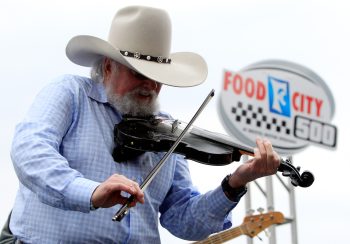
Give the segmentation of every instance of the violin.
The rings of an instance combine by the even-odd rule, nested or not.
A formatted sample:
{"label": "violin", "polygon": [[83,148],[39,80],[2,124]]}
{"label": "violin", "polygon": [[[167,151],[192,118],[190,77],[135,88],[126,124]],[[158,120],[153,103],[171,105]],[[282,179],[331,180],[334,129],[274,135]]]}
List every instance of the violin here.
{"label": "violin", "polygon": [[[143,191],[150,183],[173,152],[183,155],[187,158],[204,164],[213,165],[226,165],[239,160],[243,154],[247,155],[254,156],[253,149],[235,143],[228,138],[222,135],[191,126],[195,120],[210,100],[214,95],[214,91],[212,89],[188,124],[182,129],[184,123],[178,120],[172,120],[165,118],[153,116],[145,117],[134,117],[124,116],[121,122],[114,127],[114,139],[116,146],[113,152],[113,157],[116,162],[126,161],[148,151],[157,152],[166,152],[162,158],[150,172],[140,186]],[[300,174],[300,167],[295,168],[289,161],[281,159],[280,165],[278,171],[282,172],[282,175],[290,178],[293,186],[309,187],[313,182],[314,178],[313,173],[306,171]],[[121,221],[128,212],[130,208],[130,204],[135,200],[132,194],[124,204],[112,218],[113,221]]]}
{"label": "violin", "polygon": [[[113,157],[116,162],[121,162],[135,157],[147,151],[156,152],[167,152],[179,136],[186,124],[185,122],[162,117],[152,116],[148,117],[124,117],[121,122],[114,127],[114,139],[116,146],[113,152]],[[234,142],[227,135],[216,133],[196,127],[192,127],[184,136],[173,152],[183,155],[188,159],[207,165],[217,166],[228,165],[235,161],[239,161],[242,155],[254,156],[254,150],[246,146],[240,145]],[[299,174],[300,167],[294,167],[288,159],[281,159],[280,165],[278,170],[282,175],[290,178],[293,186],[308,187],[313,184],[314,178],[312,173],[308,171]]]}

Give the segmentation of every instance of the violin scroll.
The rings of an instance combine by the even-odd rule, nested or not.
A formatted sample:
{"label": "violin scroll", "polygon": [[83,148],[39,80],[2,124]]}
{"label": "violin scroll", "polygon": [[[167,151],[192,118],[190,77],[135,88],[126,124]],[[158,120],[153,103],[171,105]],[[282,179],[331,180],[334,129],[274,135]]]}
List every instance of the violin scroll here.
{"label": "violin scroll", "polygon": [[287,160],[282,160],[278,169],[279,172],[282,172],[282,175],[290,178],[293,186],[308,187],[312,185],[314,181],[314,177],[312,173],[309,171],[304,171],[301,175],[300,172],[300,167],[295,167],[291,164],[289,159],[285,159]]}

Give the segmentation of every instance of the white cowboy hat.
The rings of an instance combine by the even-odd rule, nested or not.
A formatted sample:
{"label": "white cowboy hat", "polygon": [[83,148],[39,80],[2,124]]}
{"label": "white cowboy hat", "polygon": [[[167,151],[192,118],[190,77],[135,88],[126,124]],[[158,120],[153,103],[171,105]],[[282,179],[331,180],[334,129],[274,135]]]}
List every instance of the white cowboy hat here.
{"label": "white cowboy hat", "polygon": [[117,12],[112,22],[109,35],[108,41],[92,36],[82,35],[74,37],[68,42],[66,49],[66,56],[73,62],[79,65],[91,67],[97,60],[104,56],[123,64],[151,79],[166,85],[181,87],[187,87],[201,84],[207,78],[207,66],[205,61],[200,55],[190,52],[184,52],[170,53],[171,39],[171,23],[169,15],[163,10],[154,8],[139,6],[132,6],[121,9]]}

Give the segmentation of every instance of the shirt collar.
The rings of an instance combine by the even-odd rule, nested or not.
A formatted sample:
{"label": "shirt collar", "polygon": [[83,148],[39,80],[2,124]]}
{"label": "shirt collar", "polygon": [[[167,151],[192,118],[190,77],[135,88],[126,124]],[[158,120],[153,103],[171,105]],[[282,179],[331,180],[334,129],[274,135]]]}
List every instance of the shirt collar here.
{"label": "shirt collar", "polygon": [[91,80],[91,85],[89,90],[88,91],[88,96],[93,99],[101,103],[106,103],[108,102],[106,92],[104,85],[100,82],[96,82]]}
{"label": "shirt collar", "polygon": [[[105,86],[100,82],[96,82],[92,80],[90,80],[90,86],[87,93],[90,98],[100,103],[109,104],[107,97]],[[122,115],[112,106],[111,106],[116,112],[118,117],[118,121],[120,121],[122,119]]]}

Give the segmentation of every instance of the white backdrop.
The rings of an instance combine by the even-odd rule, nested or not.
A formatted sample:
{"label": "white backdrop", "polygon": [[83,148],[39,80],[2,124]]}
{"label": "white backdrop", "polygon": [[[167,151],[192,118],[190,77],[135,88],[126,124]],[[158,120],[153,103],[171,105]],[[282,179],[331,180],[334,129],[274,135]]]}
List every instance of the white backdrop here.
{"label": "white backdrop", "polygon": [[[110,22],[116,10],[123,6],[137,3],[165,8],[170,13],[173,23],[173,51],[193,51],[202,54],[209,64],[209,75],[207,81],[201,86],[184,89],[163,87],[161,95],[162,109],[171,113],[174,117],[185,121],[189,120],[211,88],[220,91],[223,69],[236,70],[254,62],[267,59],[283,59],[304,65],[317,73],[327,82],[333,93],[336,104],[336,114],[332,123],[338,126],[339,134],[337,151],[331,151],[311,146],[294,157],[295,164],[314,173],[316,181],[310,188],[296,188],[297,220],[299,243],[345,243],[347,239],[347,221],[350,216],[348,204],[350,193],[347,180],[350,171],[346,139],[350,135],[348,126],[350,122],[348,108],[348,68],[350,52],[349,5],[346,0],[320,1],[277,0],[195,1],[112,1],[108,0],[90,1],[45,1],[5,0],[0,3],[1,60],[0,133],[0,226],[4,223],[14,201],[18,183],[9,154],[11,142],[15,125],[21,120],[38,91],[53,78],[64,73],[87,74],[88,70],[70,63],[64,52],[67,41],[75,35],[88,34],[103,38],[107,37]],[[212,167],[190,162],[194,182],[202,192],[216,187],[224,176],[235,168],[238,163],[223,167]],[[213,131],[224,132],[219,120],[216,110],[217,97],[212,101],[196,121],[197,126]],[[283,212],[287,218],[289,214],[288,197],[274,177],[275,187],[275,210]],[[283,225],[276,228],[278,243],[286,244],[291,243],[290,225]],[[253,187],[252,192],[253,208],[266,207],[265,201],[259,192]],[[245,213],[243,201],[234,211],[234,226],[241,225]],[[161,228],[162,243],[189,243],[173,236]],[[267,237],[262,233],[256,243],[268,243]],[[245,243],[245,237],[241,236],[231,241],[231,243]]]}

